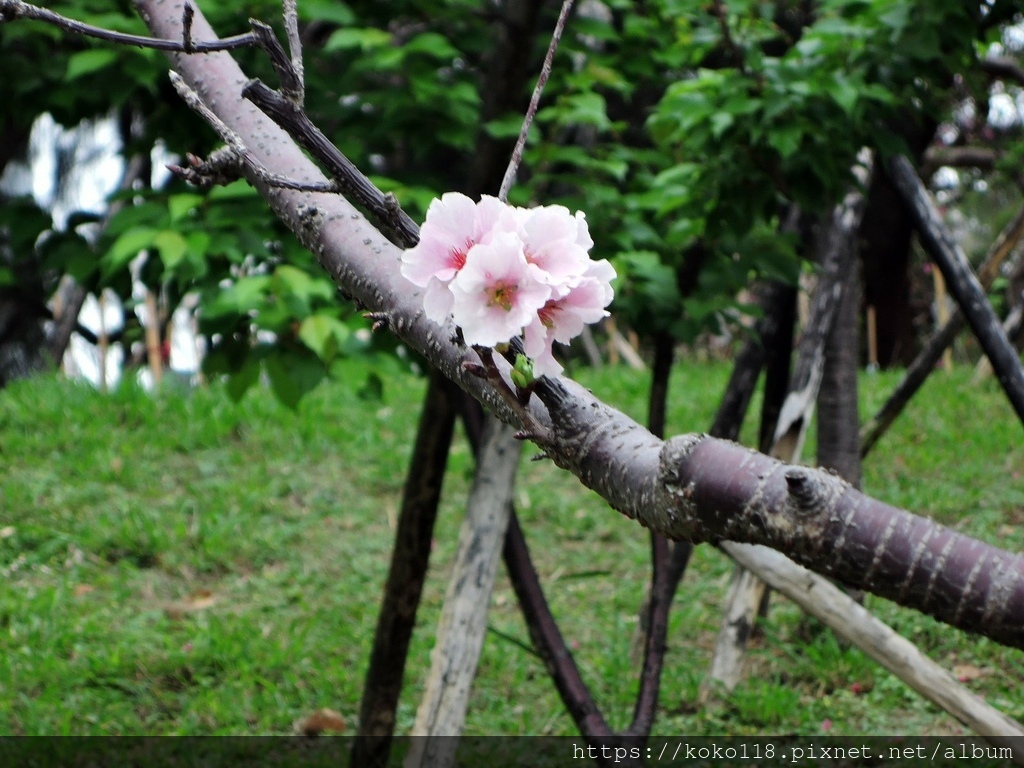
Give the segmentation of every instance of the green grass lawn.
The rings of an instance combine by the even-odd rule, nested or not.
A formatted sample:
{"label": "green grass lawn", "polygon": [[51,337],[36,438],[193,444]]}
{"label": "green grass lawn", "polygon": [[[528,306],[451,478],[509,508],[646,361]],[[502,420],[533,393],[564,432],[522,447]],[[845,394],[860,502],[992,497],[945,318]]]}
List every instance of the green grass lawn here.
{"label": "green grass lawn", "polygon": [[[424,380],[390,374],[381,399],[359,399],[367,364],[354,361],[346,381],[319,388],[292,413],[258,390],[235,405],[219,387],[148,394],[128,385],[106,396],[84,385],[44,377],[0,391],[0,734],[254,734],[291,732],[293,722],[312,710],[330,706],[354,724]],[[699,547],[674,605],[657,734],[813,734],[962,733],[959,724],[906,689],[899,681],[776,597],[764,632],[750,652],[750,675],[724,706],[708,713],[693,706],[699,683],[706,671],[732,566],[714,549]],[[591,688],[615,728],[630,721],[637,678],[629,651],[648,574],[648,535],[550,463],[523,462],[516,503],[550,601]],[[969,370],[936,375],[865,463],[865,491],[1016,551],[1024,544],[1024,451],[1021,427],[994,381],[971,386]],[[511,587],[501,574],[492,602],[490,627],[468,715],[468,734],[575,734],[540,660],[532,653]],[[874,597],[868,605],[1008,715],[1024,719],[1024,654],[959,632]],[[400,730],[409,730],[420,694],[473,466],[468,445],[457,437],[399,717]],[[669,432],[707,430],[729,371],[725,364],[678,365],[673,384]],[[647,377],[625,369],[581,370],[578,378],[602,398],[640,419],[645,412]],[[883,373],[862,379],[863,414],[878,406],[898,377]]]}

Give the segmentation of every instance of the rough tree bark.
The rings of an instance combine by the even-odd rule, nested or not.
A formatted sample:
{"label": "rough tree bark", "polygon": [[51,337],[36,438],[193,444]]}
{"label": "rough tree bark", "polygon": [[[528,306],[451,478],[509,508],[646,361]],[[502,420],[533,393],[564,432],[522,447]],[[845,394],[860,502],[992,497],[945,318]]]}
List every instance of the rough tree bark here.
{"label": "rough tree bark", "polygon": [[[546,600],[537,571],[532,561],[525,537],[513,506],[502,552],[510,579],[535,648],[546,666],[558,693],[578,729],[589,744],[610,744],[617,738],[597,705],[590,690],[584,681]],[[470,398],[463,397],[463,417],[467,436],[475,455],[479,455],[482,443],[484,415],[478,403]]]}
{"label": "rough tree bark", "polygon": [[[762,544],[788,552],[796,561],[854,587],[863,588],[1014,647],[1024,647],[1024,559],[867,497],[827,473],[786,465],[737,445],[698,435],[683,435],[665,443],[567,378],[542,379],[529,406],[521,408],[499,388],[467,371],[462,362],[474,354],[457,343],[452,325],[440,329],[423,316],[419,295],[399,274],[399,251],[342,197],[273,188],[253,172],[249,179],[354,301],[386,318],[392,331],[505,422],[525,427],[557,465],[569,470],[623,514],[670,537],[695,543],[727,539]],[[253,157],[271,171],[296,179],[323,181],[323,176],[284,133],[237,95],[246,78],[228,55],[171,56],[181,76],[249,146]],[[138,6],[151,29],[162,38],[181,39],[181,4],[139,0]],[[197,38],[212,39],[214,34],[198,12],[192,27]],[[509,367],[499,358],[501,371]]]}
{"label": "rough tree bark", "polygon": [[844,290],[825,348],[825,362],[822,381],[818,397],[818,466],[834,471],[856,488],[860,488],[861,478],[857,376],[858,372],[859,342],[858,325],[861,293],[855,262],[853,272]]}

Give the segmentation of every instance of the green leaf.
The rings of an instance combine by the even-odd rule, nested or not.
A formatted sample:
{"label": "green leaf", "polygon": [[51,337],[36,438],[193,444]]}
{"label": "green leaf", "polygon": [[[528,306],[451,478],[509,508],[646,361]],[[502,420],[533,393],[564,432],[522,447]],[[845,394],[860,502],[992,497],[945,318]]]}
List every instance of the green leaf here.
{"label": "green leaf", "polygon": [[[599,93],[583,93],[570,95],[559,100],[558,106],[542,111],[549,119],[554,119],[558,125],[591,125],[600,130],[608,129],[612,124],[607,116],[605,99]],[[538,120],[542,119],[538,114]]]}
{"label": "green leaf", "polygon": [[[502,117],[492,120],[485,124],[484,129],[491,137],[498,139],[508,139],[517,138],[521,130],[523,121],[523,116],[515,113],[510,113]],[[537,129],[532,124],[527,138],[537,138]]]}
{"label": "green leaf", "polygon": [[338,0],[303,0],[298,5],[298,16],[304,21],[323,21],[341,25],[350,25],[356,22],[357,17],[348,5]]}
{"label": "green leaf", "polygon": [[103,257],[104,275],[108,276],[125,268],[141,251],[154,247],[154,241],[158,231],[150,228],[138,228],[128,230],[118,238]]}
{"label": "green leaf", "polygon": [[247,356],[241,368],[229,375],[226,384],[226,388],[229,395],[234,402],[240,401],[246,392],[258,381],[261,369],[260,358],[254,351]]}
{"label": "green leaf", "polygon": [[726,112],[719,112],[712,115],[711,119],[712,131],[712,135],[716,138],[720,138],[723,133],[733,124],[734,120],[733,114]]}
{"label": "green leaf", "polygon": [[176,223],[187,217],[203,200],[203,196],[191,193],[184,193],[172,195],[168,198],[168,208],[171,222]]}
{"label": "green leaf", "polygon": [[326,363],[330,362],[336,355],[350,334],[349,327],[332,315],[322,314],[316,314],[304,319],[301,324],[298,334],[299,339]]}
{"label": "green leaf", "polygon": [[460,55],[459,51],[441,34],[434,32],[426,32],[414,37],[404,45],[405,52],[423,54],[442,61],[450,61]]}
{"label": "green leaf", "polygon": [[786,124],[781,126],[773,127],[768,134],[768,142],[780,155],[784,159],[789,157],[795,153],[799,147],[803,137],[803,133],[802,126],[793,124]]}
{"label": "green leaf", "polygon": [[154,246],[159,250],[161,259],[166,269],[172,272],[186,256],[188,249],[188,244],[184,237],[175,230],[164,230],[156,233],[153,239]]}
{"label": "green leaf", "polygon": [[325,370],[317,358],[289,350],[289,351],[267,357],[265,365],[273,392],[286,407],[294,410],[303,396],[311,391],[325,378]]}
{"label": "green leaf", "polygon": [[831,96],[834,100],[843,110],[848,115],[852,114],[860,95],[859,90],[845,77],[840,73],[836,73],[834,77],[834,84],[830,91]]}
{"label": "green leaf", "polygon": [[111,48],[95,48],[75,53],[69,58],[65,75],[65,79],[70,81],[108,67],[115,63],[118,59],[118,50]]}
{"label": "green leaf", "polygon": [[274,290],[283,296],[297,299],[307,313],[312,299],[318,298],[329,302],[333,300],[335,291],[335,285],[325,278],[315,277],[296,267],[285,264],[277,267],[274,272],[273,281]]}
{"label": "green leaf", "polygon": [[324,45],[324,52],[331,52],[343,50],[359,49],[365,52],[391,44],[391,35],[386,31],[374,28],[344,28],[334,31]]}
{"label": "green leaf", "polygon": [[268,276],[248,276],[240,279],[232,285],[216,294],[212,301],[204,302],[201,311],[202,318],[213,319],[231,314],[244,315],[255,312],[263,305],[271,280]]}

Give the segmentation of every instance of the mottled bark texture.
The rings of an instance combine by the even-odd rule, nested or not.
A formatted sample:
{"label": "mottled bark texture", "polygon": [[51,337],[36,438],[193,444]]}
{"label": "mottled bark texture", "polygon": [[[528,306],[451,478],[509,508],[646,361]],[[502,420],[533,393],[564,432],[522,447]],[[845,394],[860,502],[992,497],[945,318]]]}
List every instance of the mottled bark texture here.
{"label": "mottled bark texture", "polygon": [[[690,434],[664,443],[569,379],[543,379],[529,414],[544,432],[537,440],[558,465],[570,470],[623,514],[670,537],[697,542],[727,538],[780,548],[811,568],[1012,645],[1024,648],[1024,565],[1021,558],[954,533],[903,511],[865,497],[827,474],[785,465],[730,443]],[[420,293],[399,275],[400,252],[342,197],[271,188],[251,174],[251,181],[285,223],[318,258],[340,287],[359,304],[388,318],[391,331],[505,422],[524,426],[524,414],[490,383],[469,373],[462,363],[473,354],[458,344],[452,325],[440,328],[423,317]],[[238,96],[246,78],[225,53],[192,57],[171,55],[175,69],[246,143],[256,159],[273,172],[297,179],[323,182],[323,176],[282,130]],[[180,39],[182,3],[138,0],[137,7],[156,36]],[[192,30],[196,39],[212,39],[213,32],[197,10]]]}
{"label": "mottled bark texture", "polygon": [[[814,289],[806,327],[801,338],[787,396],[780,410],[770,454],[788,461],[799,461],[808,428],[813,415],[825,366],[825,348],[844,294],[850,282],[856,279],[856,236],[865,210],[865,199],[859,189],[853,189],[833,208],[816,239],[815,247],[818,254],[818,269],[817,284]],[[870,169],[858,165],[856,169],[863,183],[867,182]]]}
{"label": "mottled bark texture", "polygon": [[764,544],[819,573],[915,608],[949,624],[984,634],[1006,645],[1024,648],[1024,557],[1003,551],[866,496],[836,476],[820,471],[787,465],[732,443],[689,435],[668,440],[662,453],[655,505],[657,521],[691,540],[729,540]]}
{"label": "mottled bark texture", "polygon": [[[594,740],[612,738],[614,734],[597,705],[590,690],[584,681],[547,602],[523,532],[513,507],[506,533],[503,554],[511,584],[514,590],[535,648],[545,664],[561,698],[581,734],[592,744]],[[475,455],[480,451],[485,416],[479,404],[467,397],[462,397],[463,419],[467,436]]]}
{"label": "mottled bark texture", "polygon": [[861,472],[858,402],[859,315],[861,291],[855,263],[850,278],[846,283],[833,325],[825,346],[824,370],[818,397],[818,466],[832,470],[856,487],[860,488]]}
{"label": "mottled bark texture", "polygon": [[[431,665],[412,731],[413,736],[460,736],[464,728],[469,699],[487,627],[487,615],[501,552],[512,508],[512,494],[523,444],[514,438],[515,428],[490,418],[486,427],[464,520],[460,530],[458,548],[437,629],[435,646],[431,654]],[[409,768],[446,768],[453,765],[457,743],[454,739],[421,738],[414,741],[404,763]]]}

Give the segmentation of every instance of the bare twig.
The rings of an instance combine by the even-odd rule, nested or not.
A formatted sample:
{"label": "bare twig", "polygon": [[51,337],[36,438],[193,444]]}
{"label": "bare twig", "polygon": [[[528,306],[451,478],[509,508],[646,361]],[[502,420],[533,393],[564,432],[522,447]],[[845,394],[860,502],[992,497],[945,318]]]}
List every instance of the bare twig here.
{"label": "bare twig", "polygon": [[414,245],[419,241],[419,228],[392,196],[387,195],[378,188],[346,157],[342,154],[312,122],[306,114],[289,99],[258,80],[253,80],[244,87],[242,95],[251,101],[321,163],[337,184],[339,191],[365,210],[384,231],[391,233],[394,243],[405,249]]}
{"label": "bare twig", "polygon": [[53,11],[16,0],[0,0],[0,24],[20,19],[36,20],[51,24],[70,33],[99,39],[114,43],[178,53],[209,53],[253,46],[258,43],[252,32],[207,42],[195,42],[191,36],[191,22],[195,10],[190,15],[187,5],[183,15],[184,28],[182,40],[173,40],[134,35],[100,28],[65,17]]}
{"label": "bare twig", "polygon": [[169,170],[189,182],[205,188],[216,185],[229,183],[243,176],[242,169],[247,166],[261,180],[271,186],[299,191],[337,194],[341,191],[340,185],[334,180],[324,183],[301,182],[270,172],[255,158],[239,136],[209,109],[195,91],[188,86],[176,72],[170,71],[169,76],[174,87],[186,104],[207,120],[228,146],[215,151],[206,161],[188,154],[188,167],[169,165]]}
{"label": "bare twig", "polygon": [[192,27],[195,15],[195,10],[194,6],[190,4],[186,4],[183,10],[182,17],[183,31],[182,35],[184,50],[186,53],[191,54],[195,52],[195,42],[192,35]]}
{"label": "bare twig", "polygon": [[267,53],[271,63],[281,83],[281,95],[297,109],[302,109],[304,89],[301,72],[301,64],[299,70],[295,69],[293,63],[270,26],[257,20],[251,20],[251,26],[261,48]]}
{"label": "bare twig", "polygon": [[723,0],[713,0],[711,11],[718,21],[721,31],[723,41],[735,66],[740,73],[746,74],[745,59],[743,52],[734,39],[728,24],[728,11]]}
{"label": "bare twig", "polygon": [[294,73],[298,88],[295,96],[297,104],[301,105],[304,101],[304,70],[302,54],[302,46],[298,26],[297,0],[283,0],[284,20],[291,61],[291,67]]}
{"label": "bare twig", "polygon": [[498,197],[501,201],[507,201],[507,195],[515,179],[517,171],[522,159],[522,155],[529,129],[536,114],[541,96],[551,72],[554,55],[557,49],[569,14],[573,4],[573,0],[564,0],[538,80],[525,116],[522,127],[500,187]]}

